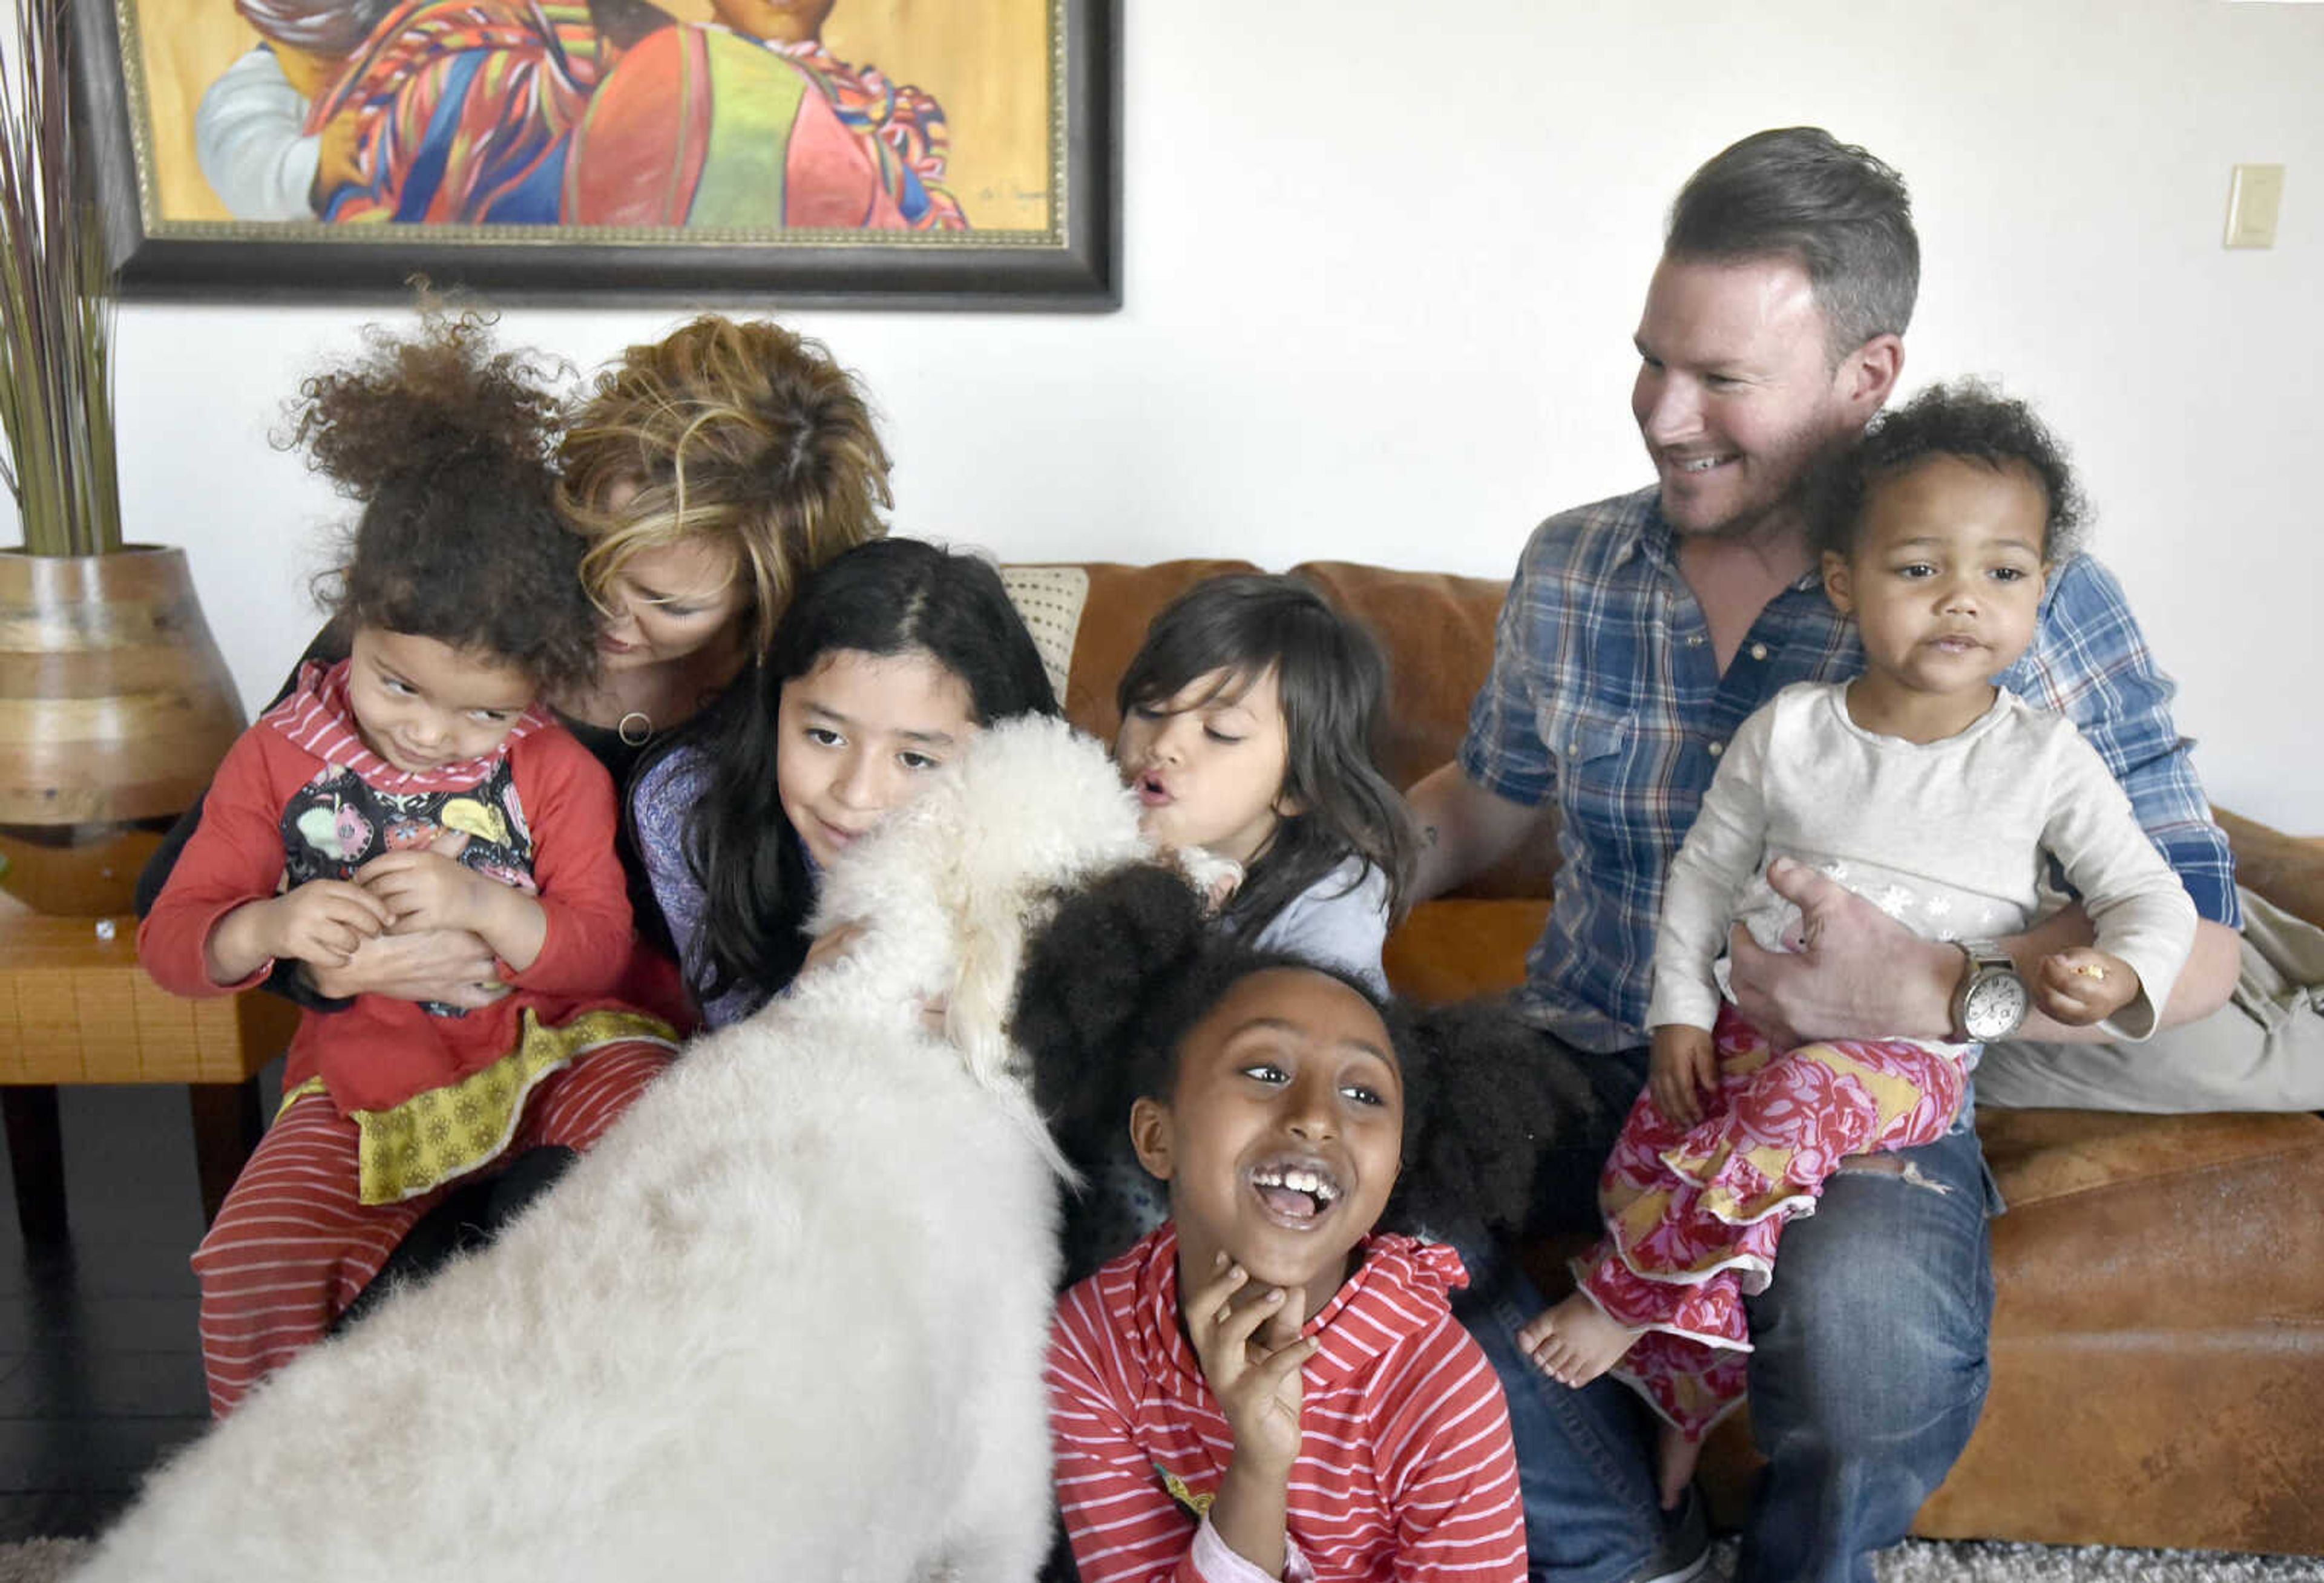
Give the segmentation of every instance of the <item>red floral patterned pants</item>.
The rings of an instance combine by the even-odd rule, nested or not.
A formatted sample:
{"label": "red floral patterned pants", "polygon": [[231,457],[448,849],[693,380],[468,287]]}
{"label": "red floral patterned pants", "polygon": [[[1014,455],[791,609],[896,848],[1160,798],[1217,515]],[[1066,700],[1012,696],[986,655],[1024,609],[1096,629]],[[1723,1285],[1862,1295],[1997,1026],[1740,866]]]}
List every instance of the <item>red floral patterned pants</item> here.
{"label": "red floral patterned pants", "polygon": [[1742,1397],[1749,1342],[1743,1297],[1766,1288],[1784,1220],[1812,1211],[1826,1181],[1847,1157],[1932,1143],[1950,1127],[1963,1098],[1966,1070],[1956,1047],[1900,1040],[1817,1042],[1779,1053],[1729,1005],[1722,1005],[1712,1034],[1720,1080],[1701,1123],[1683,1128],[1664,1115],[1647,1091],[1633,1106],[1600,1180],[1600,1201],[1609,1233],[1578,1269],[1582,1288],[1616,1322],[1646,1330],[1614,1370],[1684,1434],[1698,1439]]}

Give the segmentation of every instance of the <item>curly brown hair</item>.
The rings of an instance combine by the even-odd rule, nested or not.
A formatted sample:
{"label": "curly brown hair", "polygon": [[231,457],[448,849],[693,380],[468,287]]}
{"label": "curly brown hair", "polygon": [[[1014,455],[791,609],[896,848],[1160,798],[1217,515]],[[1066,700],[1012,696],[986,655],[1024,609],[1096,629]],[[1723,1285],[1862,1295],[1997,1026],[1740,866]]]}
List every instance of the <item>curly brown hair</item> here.
{"label": "curly brown hair", "polygon": [[274,444],[298,451],[364,510],[346,536],[339,566],[318,581],[318,594],[343,622],[408,633],[490,654],[521,668],[546,692],[583,685],[595,675],[598,615],[579,578],[585,544],[567,528],[556,507],[551,456],[564,402],[557,383],[570,374],[562,363],[529,350],[494,351],[492,314],[457,311],[424,297],[417,336],[366,326],[364,353],[351,363],[303,381]]}
{"label": "curly brown hair", "polygon": [[598,378],[565,436],[558,501],[569,523],[589,541],[582,577],[602,606],[630,556],[699,536],[730,548],[752,587],[752,651],[764,652],[798,581],[844,551],[886,532],[880,512],[891,505],[888,457],[861,385],[820,344],[770,322],[704,315],[655,343],[632,346]]}
{"label": "curly brown hair", "polygon": [[2045,565],[2060,566],[2080,551],[2090,513],[2065,447],[2030,406],[1981,380],[1963,379],[1931,386],[1904,405],[1884,414],[1868,428],[1859,443],[1834,461],[1819,482],[1812,519],[1812,548],[1848,557],[1852,553],[1868,500],[1880,483],[1934,456],[1953,456],[1998,472],[2015,465],[2025,469],[2044,493],[2045,517],[2042,557]]}

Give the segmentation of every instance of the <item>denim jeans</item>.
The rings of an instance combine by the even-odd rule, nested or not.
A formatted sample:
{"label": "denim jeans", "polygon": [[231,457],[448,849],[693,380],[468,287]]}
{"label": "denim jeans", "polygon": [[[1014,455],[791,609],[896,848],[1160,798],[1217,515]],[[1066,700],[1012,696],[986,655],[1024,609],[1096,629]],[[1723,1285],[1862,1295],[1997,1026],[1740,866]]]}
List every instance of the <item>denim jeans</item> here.
{"label": "denim jeans", "polygon": [[[1786,1227],[1770,1287],[1748,1302],[1755,1348],[1748,1370],[1753,1437],[1769,1462],[1748,1517],[1737,1583],[1872,1583],[1871,1553],[1902,1540],[1921,1503],[1948,1472],[1978,1421],[1986,1392],[1992,1281],[1986,1218],[1993,1207],[1968,1106],[1960,1123],[1940,1141],[1889,1156],[1903,1171],[1846,1168],[1829,1181],[1816,1212]],[[1517,1348],[1515,1331],[1544,1305],[1508,1253],[1469,1236],[1455,1238],[1473,1281],[1454,1309],[1494,1365],[1511,1406],[1533,1577],[1562,1583],[1618,1583],[1647,1561],[1663,1533],[1651,1458],[1654,1422],[1628,1388],[1609,1377],[1572,1391],[1538,1371]],[[1600,1100],[1588,1132],[1544,1156],[1535,1232],[1596,1228],[1595,1177],[1621,1119],[1645,1083],[1646,1051],[1573,1055]]]}

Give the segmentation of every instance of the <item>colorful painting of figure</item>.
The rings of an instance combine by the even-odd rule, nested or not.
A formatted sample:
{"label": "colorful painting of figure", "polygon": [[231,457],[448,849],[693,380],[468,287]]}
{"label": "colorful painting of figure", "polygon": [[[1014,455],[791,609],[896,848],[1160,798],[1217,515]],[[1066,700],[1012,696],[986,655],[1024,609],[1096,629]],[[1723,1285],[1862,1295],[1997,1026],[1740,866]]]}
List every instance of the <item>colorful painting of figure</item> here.
{"label": "colorful painting of figure", "polygon": [[285,225],[552,226],[706,230],[719,233],[1042,231],[1053,225],[1052,0],[124,0],[124,51],[137,57],[131,110],[147,120],[147,201],[155,221],[226,222],[241,233]]}

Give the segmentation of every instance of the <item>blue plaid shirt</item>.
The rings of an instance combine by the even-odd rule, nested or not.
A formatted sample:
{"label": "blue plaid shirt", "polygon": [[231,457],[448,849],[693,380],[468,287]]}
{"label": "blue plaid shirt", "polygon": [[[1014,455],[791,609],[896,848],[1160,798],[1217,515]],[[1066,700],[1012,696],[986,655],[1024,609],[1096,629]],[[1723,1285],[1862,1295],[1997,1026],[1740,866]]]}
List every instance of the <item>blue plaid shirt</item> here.
{"label": "blue plaid shirt", "polygon": [[[1580,1048],[1606,1051],[1644,1045],[1652,957],[1665,870],[1694,818],[1725,744],[1743,720],[1792,682],[1849,677],[1862,667],[1857,630],[1829,604],[1816,574],[1805,575],[1765,607],[1722,677],[1702,612],[1677,568],[1674,538],[1652,488],[1549,518],[1531,536],[1499,620],[1492,671],[1473,702],[1459,764],[1471,782],[1526,806],[1557,799],[1561,865],[1548,925],[1529,955],[1521,1004],[1545,1026]],[[2047,590],[2033,645],[1997,681],[2034,703],[2072,718],[2123,785],[2144,826],[2181,877],[2203,917],[2238,926],[2232,857],[2168,711],[2176,686],[2158,671],[2116,581],[2086,556],[2070,560]]]}

